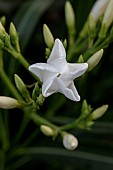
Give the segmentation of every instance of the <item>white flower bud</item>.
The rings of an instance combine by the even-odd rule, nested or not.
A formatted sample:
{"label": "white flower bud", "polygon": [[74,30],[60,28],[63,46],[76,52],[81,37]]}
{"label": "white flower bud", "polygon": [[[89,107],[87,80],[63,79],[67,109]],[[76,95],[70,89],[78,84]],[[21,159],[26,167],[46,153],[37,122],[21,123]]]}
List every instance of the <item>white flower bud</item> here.
{"label": "white flower bud", "polygon": [[54,39],[52,34],[50,30],[46,24],[44,24],[43,27],[43,32],[44,38],[46,45],[50,48],[52,48],[54,44]]}
{"label": "white flower bud", "polygon": [[95,120],[99,118],[104,115],[104,114],[107,110],[108,109],[108,105],[104,105],[100,107],[93,111],[91,115],[92,120]]}
{"label": "white flower bud", "polygon": [[109,27],[113,21],[113,0],[110,0],[108,4],[107,8],[104,15],[101,28],[99,35],[100,38],[105,38],[107,31]]}
{"label": "white flower bud", "polygon": [[78,141],[76,137],[71,134],[66,133],[63,137],[63,144],[66,149],[70,150],[74,150],[78,145]]}
{"label": "white flower bud", "polygon": [[88,71],[90,71],[98,64],[102,57],[103,53],[103,49],[102,49],[98,51],[94,54],[87,60],[88,66]]}
{"label": "white flower bud", "polygon": [[94,17],[95,21],[97,21],[100,16],[104,14],[102,13],[104,13],[109,2],[109,0],[97,0],[94,4],[91,10],[90,14]]}
{"label": "white flower bud", "polygon": [[13,98],[4,96],[0,96],[0,108],[4,109],[8,109],[19,108],[21,107],[21,105],[19,101]]}
{"label": "white flower bud", "polygon": [[110,0],[106,10],[104,16],[102,24],[106,24],[107,28],[109,27],[113,20],[113,0]]}
{"label": "white flower bud", "polygon": [[40,129],[44,135],[49,136],[54,136],[55,134],[54,130],[50,127],[45,125],[41,125]]}

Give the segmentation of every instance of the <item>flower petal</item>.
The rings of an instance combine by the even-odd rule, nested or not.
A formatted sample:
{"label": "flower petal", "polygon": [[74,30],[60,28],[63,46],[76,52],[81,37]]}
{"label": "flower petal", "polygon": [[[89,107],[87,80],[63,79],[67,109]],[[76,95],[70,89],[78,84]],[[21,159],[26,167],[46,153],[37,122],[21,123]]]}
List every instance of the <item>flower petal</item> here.
{"label": "flower petal", "polygon": [[75,101],[79,101],[80,99],[80,97],[75,87],[73,82],[70,83],[68,87],[66,87],[63,81],[58,77],[54,79],[55,80],[51,83],[51,87],[50,85],[48,89],[46,92],[50,95],[54,93],[59,92],[63,94],[68,98],[71,100]]}
{"label": "flower petal", "polygon": [[87,69],[88,68],[88,64],[87,63],[83,63],[79,64],[80,63],[74,64],[68,63],[69,71],[71,81],[72,80],[73,80],[78,77],[82,75]]}
{"label": "flower petal", "polygon": [[67,62],[66,61],[66,54],[65,49],[62,43],[58,38],[57,40],[56,38],[55,43],[53,47],[52,51],[48,60],[47,59],[47,63],[51,65],[55,68],[61,73],[65,66]]}
{"label": "flower petal", "polygon": [[49,78],[56,77],[58,74],[57,70],[52,66],[48,64],[44,63],[38,63],[31,65],[29,68],[30,71],[38,77],[39,77],[40,81],[44,82],[47,78]]}
{"label": "flower petal", "polygon": [[54,84],[54,79],[46,79],[48,80],[44,82],[42,86],[42,93],[44,97],[47,97],[53,94],[54,93],[56,93],[56,90],[53,88],[51,88],[52,84]]}

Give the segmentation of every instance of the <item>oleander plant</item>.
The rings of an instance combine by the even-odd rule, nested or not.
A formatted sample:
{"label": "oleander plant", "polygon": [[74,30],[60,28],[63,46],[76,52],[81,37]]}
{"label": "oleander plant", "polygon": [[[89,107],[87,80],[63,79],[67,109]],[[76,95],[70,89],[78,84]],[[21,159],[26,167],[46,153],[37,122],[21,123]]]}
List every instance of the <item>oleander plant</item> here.
{"label": "oleander plant", "polygon": [[113,107],[112,103],[113,97],[113,82],[112,78],[113,56],[112,44],[113,38],[113,0],[93,0],[81,1],[77,0],[57,2],[53,0],[45,0],[12,1],[0,1],[1,10],[0,16],[0,170],[21,170],[25,169],[30,170],[34,170],[39,168],[44,169],[51,169],[88,170],[107,169],[111,170],[113,165]]}

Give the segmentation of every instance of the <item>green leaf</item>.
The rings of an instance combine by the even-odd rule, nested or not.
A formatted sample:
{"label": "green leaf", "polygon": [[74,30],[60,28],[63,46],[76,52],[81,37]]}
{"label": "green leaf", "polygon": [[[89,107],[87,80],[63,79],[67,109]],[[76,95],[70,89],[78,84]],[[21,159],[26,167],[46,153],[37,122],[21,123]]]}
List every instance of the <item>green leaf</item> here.
{"label": "green leaf", "polygon": [[54,0],[47,0],[49,1],[41,0],[34,0],[36,1],[31,1],[25,2],[21,8],[19,10],[16,15],[14,19],[14,22],[16,26],[17,30],[19,33],[20,40],[22,48],[22,50],[24,50],[28,43],[36,26],[36,25],[40,18],[46,10],[47,10]]}

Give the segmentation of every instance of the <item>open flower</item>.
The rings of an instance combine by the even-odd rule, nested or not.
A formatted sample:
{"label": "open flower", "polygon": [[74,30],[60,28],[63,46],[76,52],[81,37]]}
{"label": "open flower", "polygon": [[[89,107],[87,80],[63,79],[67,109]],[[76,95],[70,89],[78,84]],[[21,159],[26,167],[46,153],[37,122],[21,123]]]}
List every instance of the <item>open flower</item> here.
{"label": "open flower", "polygon": [[79,101],[80,99],[80,97],[74,85],[74,84],[73,80],[78,77],[82,75],[86,70],[88,68],[88,64],[86,63],[78,64],[80,63],[75,64],[67,63],[66,58],[66,53],[64,47],[62,43],[59,39],[56,39],[52,51],[48,60],[47,59],[47,63],[38,63],[34,64],[29,67],[29,70],[37,76],[43,82],[42,89],[42,93],[44,97],[47,97],[54,93],[55,93],[59,92],[63,94],[68,98],[74,101]]}

